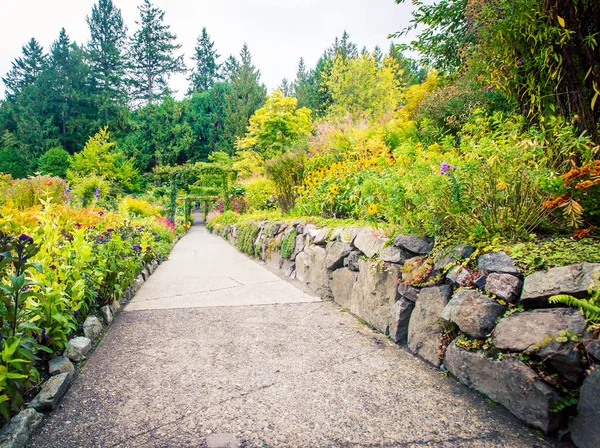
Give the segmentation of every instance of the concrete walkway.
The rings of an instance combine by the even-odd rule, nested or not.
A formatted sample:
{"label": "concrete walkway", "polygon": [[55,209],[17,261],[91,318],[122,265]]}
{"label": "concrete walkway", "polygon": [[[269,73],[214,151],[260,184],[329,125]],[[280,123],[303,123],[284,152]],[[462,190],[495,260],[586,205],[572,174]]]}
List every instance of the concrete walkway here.
{"label": "concrete walkway", "polygon": [[117,319],[72,386],[60,408],[51,415],[29,445],[33,447],[193,447],[246,446],[251,447],[379,446],[548,447],[553,445],[537,437],[535,431],[525,427],[501,407],[493,405],[358,322],[334,304],[312,297],[243,255],[216,236],[208,234],[202,225],[195,225],[175,248],[170,259],[159,267]]}

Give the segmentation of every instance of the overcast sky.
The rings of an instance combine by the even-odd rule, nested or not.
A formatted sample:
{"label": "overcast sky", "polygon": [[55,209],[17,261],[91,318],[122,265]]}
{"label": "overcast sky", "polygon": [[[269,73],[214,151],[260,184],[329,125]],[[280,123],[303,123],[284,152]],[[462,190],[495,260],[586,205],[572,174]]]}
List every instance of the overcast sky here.
{"label": "overcast sky", "polygon": [[[238,55],[244,42],[248,43],[254,63],[261,72],[261,79],[270,90],[278,86],[283,78],[294,79],[299,59],[303,57],[309,67],[313,67],[320,55],[346,29],[359,48],[365,46],[371,50],[378,44],[386,52],[390,43],[386,36],[404,27],[410,18],[411,1],[398,5],[392,0],[153,0],[154,4],[166,11],[165,20],[181,45],[188,67],[192,66],[191,56],[202,27],[206,27],[221,57],[220,63],[230,54]],[[33,36],[44,46],[46,52],[64,26],[71,39],[81,44],[88,42],[89,36],[86,18],[96,0],[0,0],[0,75],[4,76],[10,70],[12,61],[21,54],[21,47]],[[121,10],[130,36],[134,32],[139,15],[137,6],[142,0],[112,0]],[[187,90],[186,74],[171,78],[171,88],[179,92],[176,96],[181,97]],[[4,87],[0,80],[0,97],[3,97]]]}

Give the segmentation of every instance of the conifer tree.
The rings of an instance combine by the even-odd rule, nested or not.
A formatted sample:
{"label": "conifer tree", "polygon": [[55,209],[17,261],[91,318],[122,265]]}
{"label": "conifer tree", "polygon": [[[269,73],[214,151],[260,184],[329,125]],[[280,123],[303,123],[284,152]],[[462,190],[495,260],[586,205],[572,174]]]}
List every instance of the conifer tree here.
{"label": "conifer tree", "polygon": [[220,71],[221,64],[217,64],[217,59],[221,56],[213,49],[214,43],[210,39],[205,27],[203,27],[201,36],[198,37],[194,55],[192,58],[195,62],[195,67],[188,79],[191,84],[187,94],[190,95],[195,91],[201,92],[209,89],[222,78]]}
{"label": "conifer tree", "polygon": [[239,63],[235,57],[236,56],[230,55],[221,66],[222,70],[221,75],[222,79],[226,81],[231,81],[235,73],[238,69]]}
{"label": "conifer tree", "polygon": [[119,8],[115,7],[112,0],[98,0],[97,4],[93,6],[91,15],[86,18],[90,31],[91,37],[86,48],[86,57],[90,64],[92,81],[96,86],[102,98],[103,105],[114,102],[124,105],[126,98],[124,84],[125,62],[124,56],[127,42],[126,29]]}
{"label": "conifer tree", "polygon": [[16,96],[26,86],[31,85],[35,82],[46,66],[47,60],[47,56],[44,54],[42,46],[38,43],[36,39],[32,38],[27,44],[22,47],[23,56],[15,59],[12,63],[12,68],[2,80],[6,87],[6,97]]}
{"label": "conifer tree", "polygon": [[152,5],[151,0],[144,0],[143,4],[138,7],[140,14],[139,28],[134,34],[131,44],[130,56],[132,93],[135,100],[145,103],[153,103],[163,98],[169,94],[168,83],[169,77],[173,74],[186,71],[182,55],[175,55],[182,46],[176,43],[176,35],[170,32],[170,26],[164,24],[164,11]]}
{"label": "conifer tree", "polygon": [[240,63],[231,80],[231,87],[226,98],[226,113],[224,123],[224,130],[227,140],[229,153],[234,153],[234,147],[235,139],[243,137],[245,134],[249,119],[257,109],[263,105],[266,99],[266,87],[260,83],[260,73],[253,64],[248,46],[245,42],[240,53]]}

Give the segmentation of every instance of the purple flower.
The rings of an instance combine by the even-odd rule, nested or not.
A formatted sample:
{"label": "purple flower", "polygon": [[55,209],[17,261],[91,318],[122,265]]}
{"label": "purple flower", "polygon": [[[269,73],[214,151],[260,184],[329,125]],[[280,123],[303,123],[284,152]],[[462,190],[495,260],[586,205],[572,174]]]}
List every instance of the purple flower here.
{"label": "purple flower", "polygon": [[51,264],[50,267],[50,269],[55,270],[57,269],[57,266],[55,264]]}
{"label": "purple flower", "polygon": [[28,244],[32,244],[34,242],[33,238],[25,234],[21,234],[19,237],[19,240],[24,242]]}
{"label": "purple flower", "polygon": [[442,162],[440,166],[440,175],[450,174],[449,171],[452,170],[456,170],[456,166],[454,166],[446,162]]}
{"label": "purple flower", "polygon": [[489,85],[486,89],[487,92],[488,90],[488,92],[492,90],[494,87],[493,85]]}
{"label": "purple flower", "polygon": [[141,246],[137,245],[134,245],[133,248],[132,248],[134,252],[141,252],[142,249]]}
{"label": "purple flower", "polygon": [[42,332],[42,340],[48,340],[51,338],[47,335],[45,327],[44,329],[43,327]]}
{"label": "purple flower", "polygon": [[67,189],[64,190],[64,194],[66,195],[70,195],[71,191],[68,187]]}
{"label": "purple flower", "polygon": [[83,196],[82,195],[80,199],[83,204],[85,201],[85,197]]}
{"label": "purple flower", "polygon": [[110,233],[114,232],[114,229],[113,228],[109,228],[105,230],[107,231],[106,232]]}
{"label": "purple flower", "polygon": [[100,190],[99,188],[95,188],[94,193],[94,195],[97,201],[100,197]]}
{"label": "purple flower", "polygon": [[82,314],[81,313],[79,310],[75,310],[74,312],[74,316],[77,317],[78,317]]}
{"label": "purple flower", "polygon": [[518,58],[517,60],[517,64],[518,66],[522,66],[523,64],[523,60],[522,58]]}

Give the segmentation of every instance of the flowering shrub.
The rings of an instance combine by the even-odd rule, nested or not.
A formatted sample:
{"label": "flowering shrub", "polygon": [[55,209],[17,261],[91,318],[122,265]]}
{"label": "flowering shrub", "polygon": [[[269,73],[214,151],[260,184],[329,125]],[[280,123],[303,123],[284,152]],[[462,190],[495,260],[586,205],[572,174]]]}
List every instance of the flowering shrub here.
{"label": "flowering shrub", "polygon": [[37,176],[29,178],[15,180],[7,179],[3,182],[0,182],[0,194],[4,203],[9,206],[22,210],[39,204],[42,199],[49,200],[56,202],[62,202],[67,199],[68,195],[66,182],[61,178],[49,176]]}
{"label": "flowering shrub", "polygon": [[149,202],[145,200],[136,198],[135,197],[127,196],[120,201],[119,206],[119,210],[126,215],[136,217],[142,217],[159,216],[161,213],[161,208],[153,205]]}
{"label": "flowering shrub", "polygon": [[2,358],[0,369],[0,413],[6,420],[23,405],[22,397],[39,381],[39,374],[35,366],[35,355],[43,359],[49,355],[64,350],[68,339],[79,329],[88,314],[104,305],[120,298],[145,264],[153,260],[162,260],[167,257],[176,232],[174,223],[166,219],[153,216],[131,219],[128,214],[113,212],[96,206],[84,207],[79,203],[54,203],[49,194],[47,199],[40,199],[40,204],[28,208],[0,207],[0,323],[0,351]]}

